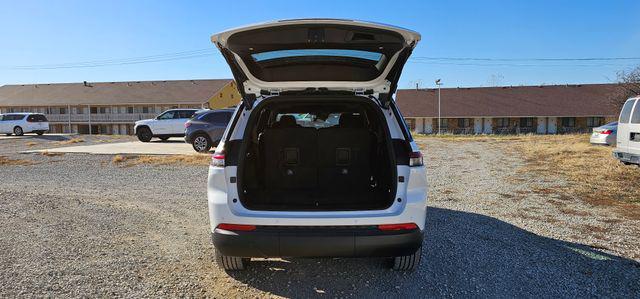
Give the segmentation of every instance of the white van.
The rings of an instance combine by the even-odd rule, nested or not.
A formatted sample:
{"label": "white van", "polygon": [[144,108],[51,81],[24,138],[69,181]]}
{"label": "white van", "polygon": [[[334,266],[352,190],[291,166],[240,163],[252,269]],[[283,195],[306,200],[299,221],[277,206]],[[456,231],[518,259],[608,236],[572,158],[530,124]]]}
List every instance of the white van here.
{"label": "white van", "polygon": [[640,97],[635,97],[627,100],[622,108],[619,119],[617,138],[617,146],[613,153],[614,157],[626,164],[640,164]]}
{"label": "white van", "polygon": [[212,157],[208,180],[208,201],[211,233],[218,264],[226,270],[243,270],[252,257],[390,257],[392,269],[409,270],[419,266],[427,206],[427,178],[422,156],[392,98],[403,66],[421,37],[418,33],[397,27],[357,21],[328,19],[300,19],[272,22],[223,32],[211,37],[230,66],[243,98]]}
{"label": "white van", "polygon": [[38,113],[9,113],[7,114],[0,114],[0,132],[9,135],[13,134],[17,136],[21,136],[25,133],[35,133],[40,136],[49,130],[49,124],[45,115]]}

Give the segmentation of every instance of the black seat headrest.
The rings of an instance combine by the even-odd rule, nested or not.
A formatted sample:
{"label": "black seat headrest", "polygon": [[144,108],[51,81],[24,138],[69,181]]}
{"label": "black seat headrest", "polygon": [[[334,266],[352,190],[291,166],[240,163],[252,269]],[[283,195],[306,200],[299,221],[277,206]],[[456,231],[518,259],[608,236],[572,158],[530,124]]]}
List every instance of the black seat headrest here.
{"label": "black seat headrest", "polygon": [[281,115],[280,120],[273,124],[272,128],[292,128],[297,126],[297,124],[295,118],[291,115]]}
{"label": "black seat headrest", "polygon": [[362,128],[364,127],[364,123],[363,119],[361,115],[356,115],[352,113],[342,113],[340,116],[339,123],[339,127],[346,128]]}

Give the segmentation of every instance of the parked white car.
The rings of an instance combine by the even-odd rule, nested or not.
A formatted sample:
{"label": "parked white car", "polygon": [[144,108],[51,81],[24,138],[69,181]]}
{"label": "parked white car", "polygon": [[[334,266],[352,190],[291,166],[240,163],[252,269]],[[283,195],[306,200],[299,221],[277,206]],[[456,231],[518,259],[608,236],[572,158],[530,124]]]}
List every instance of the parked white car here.
{"label": "parked white car", "polygon": [[617,132],[618,122],[612,122],[599,127],[593,128],[592,133],[590,137],[590,144],[605,145],[614,146],[617,142],[616,138],[617,136]]}
{"label": "parked white car", "polygon": [[416,32],[386,25],[356,21],[328,19],[308,19],[272,22],[224,32],[211,37],[229,63],[243,98],[212,157],[208,180],[208,198],[210,226],[218,264],[226,270],[243,270],[252,257],[390,257],[393,270],[413,270],[420,262],[427,207],[427,178],[422,156],[392,98],[403,66],[421,36]]}
{"label": "parked white car", "polygon": [[613,153],[613,156],[626,164],[640,164],[640,97],[636,97],[627,100],[624,105],[619,116],[617,140],[616,148]]}
{"label": "parked white car", "polygon": [[153,137],[157,137],[164,141],[172,137],[184,137],[185,127],[185,123],[200,109],[171,109],[166,111],[165,111],[153,119],[140,120],[135,122],[134,129],[134,133],[141,142],[149,142]]}
{"label": "parked white car", "polygon": [[25,133],[35,133],[40,136],[49,130],[49,124],[47,118],[43,114],[35,113],[8,113],[6,114],[0,114],[0,132],[9,135],[13,134],[17,136],[21,136]]}

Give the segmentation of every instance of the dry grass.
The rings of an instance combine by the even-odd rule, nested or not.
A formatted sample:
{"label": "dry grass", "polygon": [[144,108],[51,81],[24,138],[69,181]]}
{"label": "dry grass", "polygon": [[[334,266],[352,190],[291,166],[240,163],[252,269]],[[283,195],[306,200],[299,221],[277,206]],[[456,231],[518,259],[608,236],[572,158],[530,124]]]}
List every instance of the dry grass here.
{"label": "dry grass", "polygon": [[58,141],[57,143],[61,145],[65,145],[72,144],[80,143],[84,142],[84,139],[80,138],[73,138],[68,140],[62,141]]}
{"label": "dry grass", "polygon": [[0,156],[0,166],[21,166],[30,165],[34,164],[34,162],[29,160],[11,159],[8,158],[4,156]]}
{"label": "dry grass", "polygon": [[528,136],[512,143],[516,152],[523,154],[526,162],[525,170],[534,171],[544,175],[559,175],[571,182],[569,189],[572,193],[586,199],[593,204],[608,204],[612,201],[625,202],[640,202],[640,190],[636,185],[640,180],[640,169],[635,166],[628,166],[621,163],[612,157],[612,147],[596,146],[589,144],[589,135],[565,135],[543,136]]}
{"label": "dry grass", "polygon": [[58,152],[50,152],[45,150],[45,151],[40,152],[41,155],[51,157],[60,156],[64,155],[64,153]]}
{"label": "dry grass", "polygon": [[27,142],[26,145],[30,147],[37,145],[39,143],[33,142]]}
{"label": "dry grass", "polygon": [[157,156],[151,155],[131,156],[117,155],[112,159],[112,163],[128,167],[131,166],[144,164],[159,165],[171,165],[175,164],[184,165],[193,165],[200,166],[209,165],[211,157],[207,154],[196,154],[192,155],[167,155]]}
{"label": "dry grass", "polygon": [[496,135],[446,135],[430,137],[418,137],[416,141],[423,142],[431,138],[454,142],[465,141],[488,142],[505,150],[507,154],[519,155],[525,159],[525,166],[518,171],[522,173],[529,173],[550,178],[560,178],[570,182],[566,188],[549,190],[548,188],[531,190],[540,194],[557,194],[564,198],[571,197],[580,198],[590,204],[598,206],[615,206],[622,216],[640,219],[640,190],[637,186],[640,181],[640,168],[632,165],[628,166],[621,163],[612,156],[612,147],[590,145],[588,134],[575,134],[573,135],[522,135],[518,136],[508,135],[504,136]]}

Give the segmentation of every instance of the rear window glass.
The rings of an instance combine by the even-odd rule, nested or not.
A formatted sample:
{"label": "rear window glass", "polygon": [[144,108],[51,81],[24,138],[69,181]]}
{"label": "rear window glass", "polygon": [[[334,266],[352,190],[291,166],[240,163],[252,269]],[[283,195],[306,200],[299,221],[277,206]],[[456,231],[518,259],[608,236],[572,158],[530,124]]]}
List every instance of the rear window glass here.
{"label": "rear window glass", "polygon": [[44,115],[36,114],[34,115],[29,115],[27,119],[28,121],[33,122],[47,122],[47,120],[45,116]]}
{"label": "rear window glass", "polygon": [[215,112],[213,113],[209,113],[200,118],[201,119],[207,122],[214,123],[225,124],[229,122],[231,118],[232,114],[232,112]]}
{"label": "rear window glass", "polygon": [[285,116],[290,116],[294,118],[297,125],[303,127],[316,128],[318,129],[331,127],[340,125],[342,123],[344,126],[345,122],[340,120],[349,117],[351,121],[360,124],[363,128],[365,124],[365,117],[357,112],[335,112],[333,113],[323,113],[319,114],[315,113],[287,113],[277,114],[275,121],[277,124]]}
{"label": "rear window glass", "polygon": [[629,121],[633,106],[635,102],[635,100],[628,100],[624,105],[620,114],[620,117],[619,122],[622,123],[628,123]]}
{"label": "rear window glass", "polygon": [[296,50],[282,50],[265,52],[253,54],[251,55],[254,60],[258,62],[268,60],[285,58],[298,57],[344,57],[378,61],[382,58],[382,54],[380,53],[358,50],[334,49],[298,49]]}
{"label": "rear window glass", "polygon": [[636,104],[636,106],[631,117],[631,123],[636,124],[640,124],[640,104]]}
{"label": "rear window glass", "polygon": [[10,115],[5,115],[3,120],[7,121],[16,120],[22,120],[25,116],[26,115],[16,114],[8,114]]}
{"label": "rear window glass", "polygon": [[194,114],[197,111],[191,110],[182,110],[178,112],[178,118],[191,118]]}

